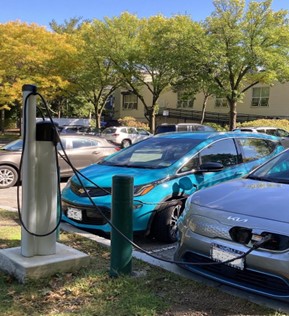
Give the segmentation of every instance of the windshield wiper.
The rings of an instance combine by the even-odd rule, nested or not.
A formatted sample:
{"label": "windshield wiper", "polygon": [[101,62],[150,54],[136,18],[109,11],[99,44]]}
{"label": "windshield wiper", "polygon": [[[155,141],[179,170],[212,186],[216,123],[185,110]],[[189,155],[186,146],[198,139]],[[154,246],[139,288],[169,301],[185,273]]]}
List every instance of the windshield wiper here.
{"label": "windshield wiper", "polygon": [[263,178],[261,177],[250,175],[246,178],[248,179],[257,180],[263,181]]}
{"label": "windshield wiper", "polygon": [[268,182],[282,183],[286,183],[286,181],[287,181],[288,184],[289,182],[289,180],[282,180],[281,179],[266,177],[250,176],[246,177],[249,179],[261,181]]}

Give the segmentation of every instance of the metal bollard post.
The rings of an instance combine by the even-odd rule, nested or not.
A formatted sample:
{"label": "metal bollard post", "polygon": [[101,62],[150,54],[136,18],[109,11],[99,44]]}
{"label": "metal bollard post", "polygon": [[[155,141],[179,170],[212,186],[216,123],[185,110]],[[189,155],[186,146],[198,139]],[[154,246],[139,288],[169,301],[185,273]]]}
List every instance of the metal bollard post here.
{"label": "metal bollard post", "polygon": [[[133,236],[133,222],[132,218],[133,210],[133,177],[127,176],[117,175],[113,177],[112,192],[112,224],[124,235],[129,239],[132,240]],[[119,276],[121,274],[130,274],[132,271],[132,244],[122,236],[119,232],[112,228],[111,235],[111,257],[110,276],[115,277]]]}

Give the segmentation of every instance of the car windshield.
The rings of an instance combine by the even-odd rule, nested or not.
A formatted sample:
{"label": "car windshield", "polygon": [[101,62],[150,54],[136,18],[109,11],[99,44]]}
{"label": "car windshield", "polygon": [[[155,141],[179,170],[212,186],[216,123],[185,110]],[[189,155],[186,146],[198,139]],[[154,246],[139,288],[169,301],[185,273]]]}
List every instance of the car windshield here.
{"label": "car windshield", "polygon": [[287,150],[278,155],[271,160],[266,163],[262,166],[251,173],[248,177],[250,179],[280,183],[289,184],[289,151]]}
{"label": "car windshield", "polygon": [[12,151],[20,151],[22,150],[23,140],[21,139],[19,139],[9,143],[1,148],[1,150]]}
{"label": "car windshield", "polygon": [[150,138],[145,140],[123,150],[99,163],[105,165],[120,166],[125,167],[140,168],[155,169],[168,167],[181,158],[195,147],[202,141],[201,139],[175,138]]}

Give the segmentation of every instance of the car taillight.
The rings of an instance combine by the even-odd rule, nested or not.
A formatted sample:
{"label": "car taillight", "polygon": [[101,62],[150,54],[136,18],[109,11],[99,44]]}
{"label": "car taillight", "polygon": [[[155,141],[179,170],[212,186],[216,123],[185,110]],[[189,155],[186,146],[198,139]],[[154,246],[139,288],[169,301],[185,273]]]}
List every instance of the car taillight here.
{"label": "car taillight", "polygon": [[115,133],[111,135],[115,137],[119,136],[119,134]]}

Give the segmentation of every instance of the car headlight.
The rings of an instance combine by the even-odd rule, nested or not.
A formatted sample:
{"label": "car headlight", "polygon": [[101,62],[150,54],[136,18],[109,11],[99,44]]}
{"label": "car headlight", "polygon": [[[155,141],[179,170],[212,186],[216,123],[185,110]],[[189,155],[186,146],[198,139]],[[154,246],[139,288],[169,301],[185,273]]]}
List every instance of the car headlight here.
{"label": "car headlight", "polygon": [[192,195],[188,197],[185,203],[185,206],[183,211],[178,219],[178,224],[180,221],[184,222],[188,213],[190,210],[191,205],[191,201]]}
{"label": "car headlight", "polygon": [[152,190],[155,186],[154,184],[149,184],[147,185],[135,186],[134,189],[134,196],[142,196],[146,194]]}
{"label": "car headlight", "polygon": [[71,184],[71,181],[72,177],[70,177],[65,185],[64,189],[65,188],[69,188]]}

